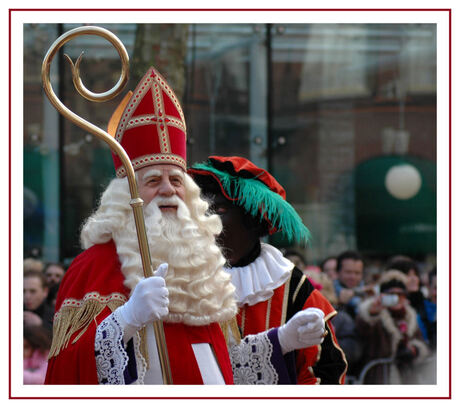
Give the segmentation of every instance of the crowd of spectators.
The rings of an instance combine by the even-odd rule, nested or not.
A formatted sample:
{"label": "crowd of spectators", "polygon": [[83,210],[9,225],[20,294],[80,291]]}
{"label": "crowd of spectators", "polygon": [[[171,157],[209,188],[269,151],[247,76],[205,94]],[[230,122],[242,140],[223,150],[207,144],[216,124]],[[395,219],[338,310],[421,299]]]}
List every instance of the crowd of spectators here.
{"label": "crowd of spectators", "polygon": [[47,263],[35,258],[25,258],[24,263],[23,294],[23,355],[24,359],[23,372],[24,384],[43,384],[46,375],[48,353],[51,345],[52,335],[52,326],[55,302],[58,289],[65,272],[64,266],[58,263]]}
{"label": "crowd of spectators", "polygon": [[336,256],[327,257],[318,267],[309,265],[301,255],[294,251],[286,251],[285,256],[289,258],[300,268],[335,307],[338,313],[332,320],[338,341],[347,358],[348,364],[347,384],[434,384],[436,380],[435,370],[436,352],[436,267],[421,271],[419,264],[408,256],[399,255],[392,257],[380,266],[376,272],[375,267],[367,273],[365,260],[357,251],[346,251]]}

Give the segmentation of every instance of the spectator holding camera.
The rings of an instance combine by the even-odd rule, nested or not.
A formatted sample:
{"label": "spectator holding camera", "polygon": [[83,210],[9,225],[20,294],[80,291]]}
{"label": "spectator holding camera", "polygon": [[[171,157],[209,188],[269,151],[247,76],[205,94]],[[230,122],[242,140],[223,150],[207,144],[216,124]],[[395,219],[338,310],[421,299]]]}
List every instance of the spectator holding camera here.
{"label": "spectator holding camera", "polygon": [[407,276],[407,297],[411,306],[415,309],[417,313],[421,314],[424,308],[425,295],[423,294],[421,280],[420,271],[416,261],[409,257],[404,255],[396,255],[389,260],[386,266],[386,270],[397,270],[403,273]]}
{"label": "spectator holding camera", "polygon": [[396,270],[388,270],[382,276],[379,282],[380,294],[366,299],[359,305],[356,320],[356,327],[361,337],[366,339],[367,345],[364,349],[363,360],[364,364],[370,361],[381,358],[393,358],[387,377],[384,376],[384,365],[378,365],[369,371],[365,382],[371,384],[414,384],[418,383],[414,367],[429,355],[429,351],[423,339],[417,323],[417,315],[414,309],[410,306],[407,296],[407,288],[408,276],[401,272]]}

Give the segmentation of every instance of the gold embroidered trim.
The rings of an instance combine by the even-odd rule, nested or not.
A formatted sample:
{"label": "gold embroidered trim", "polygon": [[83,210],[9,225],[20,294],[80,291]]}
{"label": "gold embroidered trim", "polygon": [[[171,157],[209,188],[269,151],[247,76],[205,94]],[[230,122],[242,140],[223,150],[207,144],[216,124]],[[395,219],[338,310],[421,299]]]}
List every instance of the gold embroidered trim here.
{"label": "gold embroidered trim", "polygon": [[53,324],[53,336],[52,343],[48,358],[56,356],[60,353],[60,351],[67,347],[72,336],[79,331],[81,332],[73,339],[72,344],[76,343],[85,332],[94,319],[100,314],[105,307],[109,307],[112,312],[127,301],[126,297],[119,293],[115,293],[108,296],[100,296],[97,292],[93,292],[86,295],[82,300],[71,299],[66,299],[63,303],[59,311],[55,314]]}
{"label": "gold embroidered trim", "polygon": [[321,357],[322,350],[322,346],[320,343],[318,346],[317,344],[318,351],[317,349],[316,363],[319,362],[319,361]]}
{"label": "gold embroidered trim", "polygon": [[301,287],[307,278],[307,276],[305,275],[303,275],[298,284],[294,292],[292,299],[292,303],[294,303],[297,296],[301,288]]}
{"label": "gold embroidered trim", "polygon": [[239,330],[237,320],[235,316],[234,318],[228,321],[221,323],[220,324],[220,325],[226,344],[229,344],[229,338],[230,340],[229,332],[231,332],[234,339],[235,339],[237,345],[241,342],[241,335]]}
{"label": "gold embroidered trim", "polygon": [[169,85],[164,79],[157,71],[156,73],[158,78],[156,79],[157,83],[159,83],[164,91],[168,94],[170,98],[173,102],[178,112],[183,123],[185,129],[185,118],[183,113],[182,108],[174,92],[170,87]]}
{"label": "gold embroidered trim", "polygon": [[246,311],[246,306],[243,306],[243,308],[241,316],[241,331],[243,334],[244,337],[245,335],[245,329]]}
{"label": "gold embroidered trim", "polygon": [[271,307],[272,301],[272,296],[269,300],[268,298],[267,307],[266,315],[265,326],[265,330],[268,330],[270,327],[269,328],[270,320]]}
{"label": "gold embroidered trim", "polygon": [[159,116],[159,120],[157,122],[157,129],[159,141],[160,149],[161,153],[170,153],[170,144],[168,127],[164,125],[164,120],[163,116],[165,113],[164,101],[162,96],[162,92],[161,88],[158,83],[154,82],[152,90],[154,94],[154,98],[155,112]]}
{"label": "gold embroidered trim", "polygon": [[329,320],[336,315],[337,315],[338,312],[334,310],[334,311],[329,314],[324,318],[325,322],[329,322],[327,321]]}
{"label": "gold embroidered trim", "polygon": [[227,345],[229,344],[229,333],[228,335],[229,327],[229,322],[220,322],[219,325],[221,329],[222,333],[224,337],[224,339]]}
{"label": "gold embroidered trim", "polygon": [[290,284],[290,280],[288,280],[285,286],[284,290],[284,294],[283,301],[281,318],[280,325],[284,324],[286,320],[287,311],[289,295]]}
{"label": "gold embroidered trim", "polygon": [[309,365],[308,370],[312,376],[316,379],[316,383],[313,385],[320,385],[321,383],[321,378],[316,376],[316,375],[312,366],[310,366]]}
{"label": "gold embroidered trim", "polygon": [[55,315],[55,319],[61,312],[63,308],[70,307],[79,308],[85,303],[91,300],[95,300],[101,303],[106,304],[113,301],[122,301],[123,303],[127,301],[127,298],[123,295],[119,293],[113,293],[107,296],[102,296],[97,292],[90,292],[85,295],[82,300],[78,300],[73,298],[69,298],[64,300],[59,311]]}
{"label": "gold embroidered trim", "polygon": [[147,330],[145,326],[139,330],[140,338],[140,343],[139,350],[141,354],[144,358],[146,363],[146,370],[148,370],[150,366],[149,355],[148,351],[147,338]]}
{"label": "gold embroidered trim", "polygon": [[[162,76],[152,67],[146,74],[143,79],[143,84],[139,83],[135,91],[136,92],[129,101],[129,108],[126,102],[124,114],[120,115],[120,120],[116,132],[116,140],[121,143],[122,138],[134,111],[135,111],[139,104],[150,89],[152,90],[153,102],[155,106],[155,114],[160,117],[160,120],[163,121],[161,118],[164,114],[164,102],[161,90],[167,93],[170,99],[173,103],[180,117],[180,120],[175,119],[175,126],[182,128],[186,133],[186,127],[185,118],[180,104],[172,89],[169,86]],[[169,134],[162,132],[158,133],[169,138]],[[168,119],[174,119],[169,117],[168,117]]]}
{"label": "gold embroidered trim", "polygon": [[234,337],[238,345],[241,341],[241,334],[238,325],[236,317],[235,317],[231,320],[230,325],[230,327],[232,334]]}
{"label": "gold embroidered trim", "polygon": [[[156,124],[160,121],[157,115],[152,114],[150,115],[146,115],[138,116],[132,119],[130,119],[126,126],[126,130],[127,130],[141,126],[144,126],[150,124]],[[184,124],[179,120],[171,116],[166,116],[164,121],[167,126],[173,126],[181,130],[185,133],[186,131]]]}
{"label": "gold embroidered trim", "polygon": [[[185,170],[186,168],[186,164],[185,160],[181,157],[177,155],[170,153],[165,154],[159,153],[158,154],[146,155],[132,160],[132,164],[135,170],[144,166],[155,164],[169,164],[173,163],[179,166]],[[116,175],[120,178],[126,176],[126,170],[122,164],[116,171]]]}
{"label": "gold embroidered trim", "polygon": [[[334,336],[329,322],[327,322],[328,330],[329,330],[329,334],[335,347],[339,350],[345,363],[345,368],[339,378],[339,384],[343,384],[341,383],[343,382],[348,369],[348,362],[347,360],[344,352],[336,341]],[[334,315],[338,313],[336,312],[335,311]],[[328,317],[329,319],[329,316],[333,314],[331,313]]]}

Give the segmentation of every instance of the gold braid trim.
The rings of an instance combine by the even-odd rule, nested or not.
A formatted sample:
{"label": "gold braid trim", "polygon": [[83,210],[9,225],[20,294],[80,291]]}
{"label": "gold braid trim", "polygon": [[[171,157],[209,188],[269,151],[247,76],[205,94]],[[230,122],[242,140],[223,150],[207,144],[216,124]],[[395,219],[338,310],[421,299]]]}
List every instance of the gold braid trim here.
{"label": "gold braid trim", "polygon": [[345,366],[344,370],[342,373],[339,378],[339,384],[340,384],[344,383],[346,374],[348,369],[348,362],[345,353],[337,342],[334,335],[332,335],[331,327],[329,322],[327,322],[327,325],[329,330],[329,334],[331,337],[332,342],[336,349],[338,349],[342,356],[343,362],[344,360]]}
{"label": "gold braid trim", "polygon": [[270,319],[271,306],[273,297],[272,296],[269,300],[268,298],[267,307],[265,323],[265,331],[267,331],[269,329]]}
{"label": "gold braid trim", "polygon": [[296,288],[292,297],[292,303],[294,303],[301,288],[307,278],[308,277],[304,274],[299,281],[299,282]]}
{"label": "gold braid trim", "polygon": [[[279,324],[280,326],[286,322],[286,317],[287,313],[289,296],[290,286],[291,280],[289,279],[285,284],[283,301],[282,310],[281,320]],[[292,302],[294,302],[295,298],[293,298]]]}
{"label": "gold braid trim", "polygon": [[236,317],[232,318],[234,319],[221,323],[220,322],[220,326],[224,336],[225,341],[228,346],[229,342],[229,330],[230,330],[237,344],[241,343],[241,337],[240,332],[238,326]]}
{"label": "gold braid trim", "polygon": [[326,316],[325,317],[324,319],[325,321],[326,324],[330,319],[338,314],[339,313],[335,310],[333,311]]}
{"label": "gold braid trim", "polygon": [[146,370],[148,370],[150,366],[150,365],[147,340],[147,330],[145,326],[139,330],[140,336],[141,341],[140,342],[139,350],[141,354],[145,360],[146,364]]}
{"label": "gold braid trim", "polygon": [[114,293],[108,296],[102,296],[96,292],[92,292],[85,295],[82,300],[71,299],[66,299],[63,303],[59,311],[55,314],[53,324],[53,336],[52,343],[48,358],[51,358],[58,355],[62,350],[68,346],[71,338],[75,333],[80,332],[71,343],[75,344],[86,331],[93,320],[102,312],[105,307],[109,307],[112,312],[127,301],[126,297],[119,293]]}

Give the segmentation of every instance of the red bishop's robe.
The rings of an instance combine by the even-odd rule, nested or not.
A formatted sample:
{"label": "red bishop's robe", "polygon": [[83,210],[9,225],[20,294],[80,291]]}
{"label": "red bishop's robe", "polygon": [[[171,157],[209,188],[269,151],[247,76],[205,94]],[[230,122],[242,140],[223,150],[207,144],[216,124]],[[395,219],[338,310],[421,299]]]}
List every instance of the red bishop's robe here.
{"label": "red bishop's robe", "polygon": [[[129,289],[123,285],[124,280],[114,242],[95,245],[76,257],[66,273],[59,289],[56,304],[56,311],[53,332],[53,339],[45,384],[98,384],[95,354],[95,336],[97,326],[118,307],[127,301],[129,296]],[[219,325],[215,323],[205,326],[187,326],[183,324],[165,323],[164,327],[173,381],[174,384],[203,384],[202,379],[191,344],[196,343],[210,343],[226,384],[233,384],[233,374],[226,343]]]}

